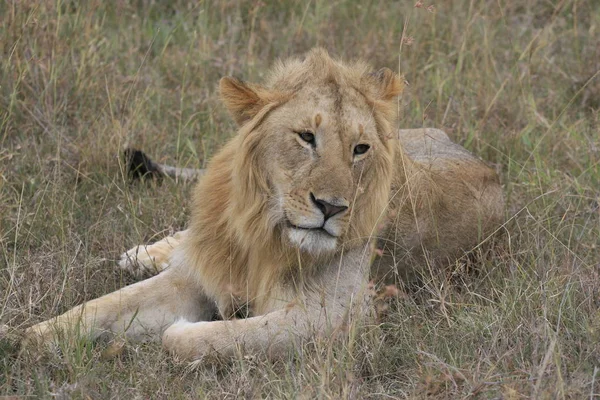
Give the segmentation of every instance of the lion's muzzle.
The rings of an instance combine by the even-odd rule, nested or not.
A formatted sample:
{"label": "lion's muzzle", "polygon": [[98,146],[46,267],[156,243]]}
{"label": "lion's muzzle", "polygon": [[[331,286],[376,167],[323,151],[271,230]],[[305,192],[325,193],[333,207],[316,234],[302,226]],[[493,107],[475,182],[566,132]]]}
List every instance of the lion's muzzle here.
{"label": "lion's muzzle", "polygon": [[287,220],[287,227],[288,237],[292,245],[311,253],[330,252],[336,250],[338,239],[344,232],[348,222],[349,203],[344,197],[327,196],[311,191],[300,193],[296,191],[286,196],[285,207],[285,216]]}

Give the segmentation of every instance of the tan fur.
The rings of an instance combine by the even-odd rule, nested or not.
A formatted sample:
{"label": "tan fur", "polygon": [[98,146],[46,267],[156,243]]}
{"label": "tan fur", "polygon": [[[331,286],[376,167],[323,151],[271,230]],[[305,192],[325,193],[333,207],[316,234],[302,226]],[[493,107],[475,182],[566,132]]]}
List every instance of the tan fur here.
{"label": "tan fur", "polygon": [[[323,49],[314,49],[304,60],[294,59],[277,64],[264,86],[248,84],[232,78],[221,79],[221,98],[240,126],[238,134],[215,156],[195,190],[189,229],[146,248],[129,250],[121,266],[130,269],[136,260],[144,267],[160,260],[160,269],[170,268],[156,276],[93,301],[27,330],[29,339],[51,340],[55,329],[71,329],[79,322],[84,331],[94,337],[106,331],[121,332],[129,325],[127,333],[138,337],[142,332],[163,333],[164,347],[184,358],[197,359],[212,351],[231,355],[240,345],[248,351],[278,354],[293,347],[296,340],[333,331],[365,312],[367,282],[373,244],[379,240],[389,253],[384,259],[389,270],[402,265],[410,254],[412,260],[430,255],[438,259],[454,257],[473,246],[499,223],[502,212],[502,195],[495,173],[465,150],[451,142],[438,130],[395,131],[396,96],[402,92],[403,81],[387,68],[374,73],[363,62],[345,63],[331,59]],[[243,307],[249,308],[251,318],[229,320]],[[225,321],[207,321],[216,310]],[[358,144],[370,146],[367,151],[358,152]]]}

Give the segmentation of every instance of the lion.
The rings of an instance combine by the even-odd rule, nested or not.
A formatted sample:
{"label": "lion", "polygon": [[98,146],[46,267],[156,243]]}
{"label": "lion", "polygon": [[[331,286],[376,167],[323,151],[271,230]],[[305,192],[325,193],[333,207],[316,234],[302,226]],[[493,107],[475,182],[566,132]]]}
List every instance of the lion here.
{"label": "lion", "polygon": [[277,357],[295,349],[303,341],[330,335],[369,317],[369,275],[376,245],[389,254],[379,259],[378,264],[388,262],[392,270],[413,262],[451,259],[474,247],[502,222],[503,197],[497,174],[483,162],[450,140],[443,132],[433,129],[397,130],[397,99],[403,90],[404,80],[386,67],[375,72],[363,61],[345,62],[331,58],[324,49],[315,48],[302,59],[293,58],[275,64],[264,85],[252,84],[228,76],[220,80],[220,96],[238,126],[238,133],[213,158],[195,186],[188,229],[151,245],[135,247],[124,254],[119,266],[135,273],[151,272],[156,275],[84,304],[26,330],[27,342],[51,343],[60,331],[76,331],[94,338],[106,333],[123,334],[130,338],[162,338],[163,348],[184,360],[199,360],[212,353],[229,357],[240,351]]}

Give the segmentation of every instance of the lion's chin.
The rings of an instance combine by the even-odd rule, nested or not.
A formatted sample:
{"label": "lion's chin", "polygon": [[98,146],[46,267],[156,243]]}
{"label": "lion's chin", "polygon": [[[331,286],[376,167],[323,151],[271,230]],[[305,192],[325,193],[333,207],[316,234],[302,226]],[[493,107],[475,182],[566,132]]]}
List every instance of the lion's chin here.
{"label": "lion's chin", "polygon": [[292,245],[293,246],[298,248],[303,251],[316,256],[333,253],[336,250],[338,239],[322,229],[305,229],[292,227],[288,227],[287,231],[289,239]]}

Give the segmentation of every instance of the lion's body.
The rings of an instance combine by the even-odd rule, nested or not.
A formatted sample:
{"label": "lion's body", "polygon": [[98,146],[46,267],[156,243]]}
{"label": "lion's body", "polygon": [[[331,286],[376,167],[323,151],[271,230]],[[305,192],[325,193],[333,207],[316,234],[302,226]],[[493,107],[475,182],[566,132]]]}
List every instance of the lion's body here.
{"label": "lion's body", "polygon": [[[145,332],[162,333],[164,346],[183,357],[198,358],[213,350],[230,354],[239,343],[249,351],[279,353],[293,346],[295,339],[331,331],[365,312],[368,276],[375,242],[384,246],[386,269],[392,271],[426,255],[439,259],[454,257],[474,246],[499,224],[504,206],[497,176],[491,169],[438,130],[426,129],[394,131],[394,99],[401,91],[403,83],[388,70],[371,75],[363,63],[345,64],[331,60],[323,50],[314,50],[304,62],[293,60],[277,66],[266,88],[227,79],[221,81],[221,93],[226,104],[240,126],[240,132],[215,156],[194,192],[189,228],[155,244],[132,249],[124,255],[120,266],[135,271],[167,269],[149,279],[82,305],[56,318],[30,328],[29,337],[51,338],[54,325],[64,330],[80,320],[85,331],[94,336],[107,331],[138,335]],[[229,320],[241,307],[249,307],[250,318]],[[208,321],[217,311],[225,321]]]}
{"label": "lion's body", "polygon": [[403,277],[421,264],[438,265],[450,262],[474,247],[488,236],[502,221],[504,204],[502,190],[496,173],[483,162],[462,147],[452,142],[443,131],[433,129],[399,130],[399,142],[405,158],[398,161],[394,182],[390,194],[390,205],[379,245],[384,251],[379,273],[399,273]]}

